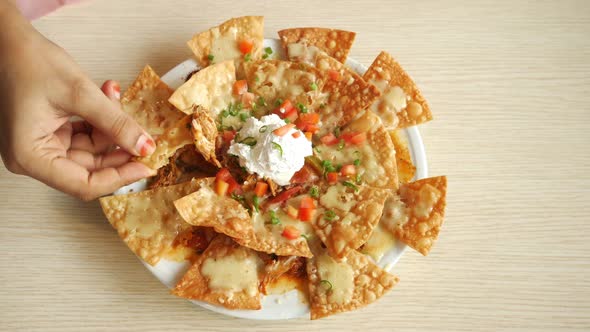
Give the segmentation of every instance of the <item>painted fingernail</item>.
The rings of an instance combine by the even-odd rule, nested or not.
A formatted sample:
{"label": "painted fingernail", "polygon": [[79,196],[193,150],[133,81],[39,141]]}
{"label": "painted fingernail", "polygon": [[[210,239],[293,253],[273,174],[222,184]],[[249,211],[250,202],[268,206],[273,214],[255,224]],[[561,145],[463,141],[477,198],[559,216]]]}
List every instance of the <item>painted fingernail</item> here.
{"label": "painted fingernail", "polygon": [[142,135],[141,135],[136,144],[136,151],[138,151],[140,155],[144,157],[150,155],[154,152],[156,146],[155,143],[152,138],[144,134]]}
{"label": "painted fingernail", "polygon": [[120,87],[118,83],[114,83],[113,86],[113,94],[116,99],[119,100],[121,95],[120,91]]}

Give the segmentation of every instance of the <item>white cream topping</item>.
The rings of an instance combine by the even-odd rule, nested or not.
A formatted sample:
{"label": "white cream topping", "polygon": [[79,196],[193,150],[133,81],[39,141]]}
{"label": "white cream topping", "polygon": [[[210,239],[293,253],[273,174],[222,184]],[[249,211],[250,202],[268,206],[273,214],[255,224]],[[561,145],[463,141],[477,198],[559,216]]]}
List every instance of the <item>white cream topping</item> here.
{"label": "white cream topping", "polygon": [[[235,155],[239,158],[240,165],[252,173],[256,173],[262,177],[270,179],[279,185],[288,185],[293,175],[304,166],[305,157],[312,155],[312,145],[305,135],[295,128],[291,129],[283,136],[276,136],[272,131],[287,125],[279,116],[272,114],[263,117],[259,120],[253,117],[247,119],[229,148],[228,153]],[[298,131],[300,136],[296,138],[291,135]]]}

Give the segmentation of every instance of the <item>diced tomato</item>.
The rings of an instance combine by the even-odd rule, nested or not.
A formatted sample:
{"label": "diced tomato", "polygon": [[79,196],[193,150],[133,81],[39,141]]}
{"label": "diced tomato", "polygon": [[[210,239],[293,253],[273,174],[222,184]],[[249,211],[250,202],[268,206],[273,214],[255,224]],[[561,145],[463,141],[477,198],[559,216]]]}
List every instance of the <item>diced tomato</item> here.
{"label": "diced tomato", "polygon": [[225,196],[227,193],[229,186],[230,185],[226,182],[220,179],[217,179],[215,182],[215,192],[220,196]]}
{"label": "diced tomato", "polygon": [[246,54],[251,52],[253,48],[253,42],[248,40],[242,40],[238,42],[238,47],[241,53],[245,55]]}
{"label": "diced tomato", "polygon": [[328,70],[328,75],[331,80],[336,81],[340,81],[341,79],[341,77],[340,72],[339,72],[335,70]]}
{"label": "diced tomato", "polygon": [[223,131],[222,136],[224,141],[229,143],[230,142],[235,138],[236,132],[237,131],[229,130],[225,130],[227,131]]}
{"label": "diced tomato", "polygon": [[285,99],[282,103],[274,112],[276,114],[280,116],[278,117],[284,118],[288,115],[293,111],[297,111],[293,104],[292,103],[289,99]]}
{"label": "diced tomato", "polygon": [[237,190],[241,190],[240,186],[236,180],[233,177],[227,168],[221,168],[216,175],[216,181],[220,180],[227,183],[228,184],[227,193],[230,194],[236,191]]}
{"label": "diced tomato", "polygon": [[336,172],[328,172],[326,176],[327,176],[327,179],[328,183],[333,184],[337,183],[338,181],[338,173]]}
{"label": "diced tomato", "polygon": [[233,178],[228,168],[221,168],[216,175],[216,179],[225,181],[227,182],[228,180]]}
{"label": "diced tomato", "polygon": [[313,168],[306,163],[301,169],[294,174],[290,181],[290,182],[294,184],[298,184],[314,182],[318,180],[318,175],[314,172]]}
{"label": "diced tomato", "polygon": [[274,134],[277,136],[283,136],[289,132],[289,131],[295,127],[295,125],[291,123],[289,123],[277,129],[273,130],[273,134]]}
{"label": "diced tomato", "polygon": [[351,176],[356,174],[356,167],[354,166],[355,165],[350,164],[342,166],[341,171],[340,171],[342,176]]}
{"label": "diced tomato", "polygon": [[248,92],[247,92],[241,95],[241,101],[244,107],[247,108],[251,108],[256,98],[255,94]]}
{"label": "diced tomato", "polygon": [[310,221],[312,220],[316,210],[315,208],[301,208],[301,206],[298,212],[298,216],[299,220],[304,221]]}
{"label": "diced tomato", "polygon": [[333,133],[330,133],[320,138],[320,140],[324,145],[331,146],[337,144],[338,144],[339,140]]}
{"label": "diced tomato", "polygon": [[298,193],[302,190],[302,186],[297,186],[292,188],[291,188],[284,191],[279,194],[270,200],[269,199],[268,204],[274,204],[281,203],[287,200]]}
{"label": "diced tomato", "polygon": [[306,127],[305,131],[309,132],[314,133],[318,132],[320,128],[316,125],[310,124]]}
{"label": "diced tomato", "polygon": [[301,236],[301,232],[296,228],[294,226],[286,225],[282,233],[282,236],[290,240],[293,240],[298,238]]}
{"label": "diced tomato", "polygon": [[300,208],[316,208],[316,205],[315,201],[312,197],[308,196],[304,196],[301,201],[300,204]]}
{"label": "diced tomato", "polygon": [[345,142],[349,144],[358,145],[364,142],[367,138],[366,133],[362,132],[361,133],[357,132],[348,132],[350,133],[345,133],[341,135],[341,137]]}
{"label": "diced tomato", "polygon": [[298,217],[298,210],[292,206],[291,205],[287,205],[285,209],[286,214],[292,218],[295,219],[299,218]]}
{"label": "diced tomato", "polygon": [[306,138],[310,141],[312,141],[312,139],[313,133],[309,132],[305,132],[305,134]]}
{"label": "diced tomato", "polygon": [[289,122],[295,122],[297,119],[299,115],[297,111],[294,109],[285,114],[284,118],[285,120],[289,120]]}
{"label": "diced tomato", "polygon": [[299,115],[300,121],[300,122],[310,124],[315,124],[319,123],[319,113],[303,113]]}
{"label": "diced tomato", "polygon": [[256,184],[254,191],[255,195],[259,197],[263,197],[266,193],[268,188],[268,184],[267,183],[262,181],[258,181]]}
{"label": "diced tomato", "polygon": [[299,138],[301,136],[301,132],[299,131],[297,131],[293,133],[292,136],[292,137],[297,138]]}
{"label": "diced tomato", "polygon": [[234,83],[233,88],[233,93],[236,95],[241,95],[247,92],[248,92],[248,88],[247,81],[245,80],[238,80]]}

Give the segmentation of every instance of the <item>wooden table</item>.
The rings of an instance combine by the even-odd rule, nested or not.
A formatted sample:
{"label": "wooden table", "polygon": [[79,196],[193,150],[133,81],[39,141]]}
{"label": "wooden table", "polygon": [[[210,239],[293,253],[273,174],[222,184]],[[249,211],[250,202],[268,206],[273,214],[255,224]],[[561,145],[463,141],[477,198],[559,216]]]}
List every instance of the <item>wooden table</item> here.
{"label": "wooden table", "polygon": [[226,1],[173,1],[134,1],[96,0],[59,11],[34,23],[41,32],[68,50],[97,83],[114,77],[127,86],[146,62],[162,74],[191,55],[184,43],[191,35],[233,16],[248,14],[266,15],[266,37],[274,37],[279,28],[312,25],[336,27],[359,32],[351,56],[368,65],[381,49],[391,52],[415,79],[432,105],[435,120],[421,128],[428,156],[431,175],[449,175],[448,211],[442,234],[431,255],[425,258],[409,250],[393,271],[401,277],[401,283],[380,301],[362,310],[312,322],[306,320],[263,322],[235,319],[210,312],[170,295],[130,252],[104,218],[97,202],[82,203],[32,180],[0,171],[0,329],[75,331],[114,330],[263,331],[414,331],[533,330],[590,329],[590,247],[587,242],[590,231],[590,4],[585,1],[364,1],[361,7],[350,1]]}

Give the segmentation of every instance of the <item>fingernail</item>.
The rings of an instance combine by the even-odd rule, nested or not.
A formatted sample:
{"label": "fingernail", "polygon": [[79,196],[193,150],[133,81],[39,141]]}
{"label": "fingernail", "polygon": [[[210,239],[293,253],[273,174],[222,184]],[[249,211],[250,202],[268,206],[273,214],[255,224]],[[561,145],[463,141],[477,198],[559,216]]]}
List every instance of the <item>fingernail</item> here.
{"label": "fingernail", "polygon": [[114,97],[118,100],[120,100],[121,93],[120,92],[120,87],[118,83],[114,83],[113,86],[113,93]]}
{"label": "fingernail", "polygon": [[145,134],[144,134],[142,135],[141,135],[137,142],[135,147],[136,151],[138,151],[140,155],[144,157],[150,155],[154,152],[156,146],[155,143],[152,138],[151,138]]}

